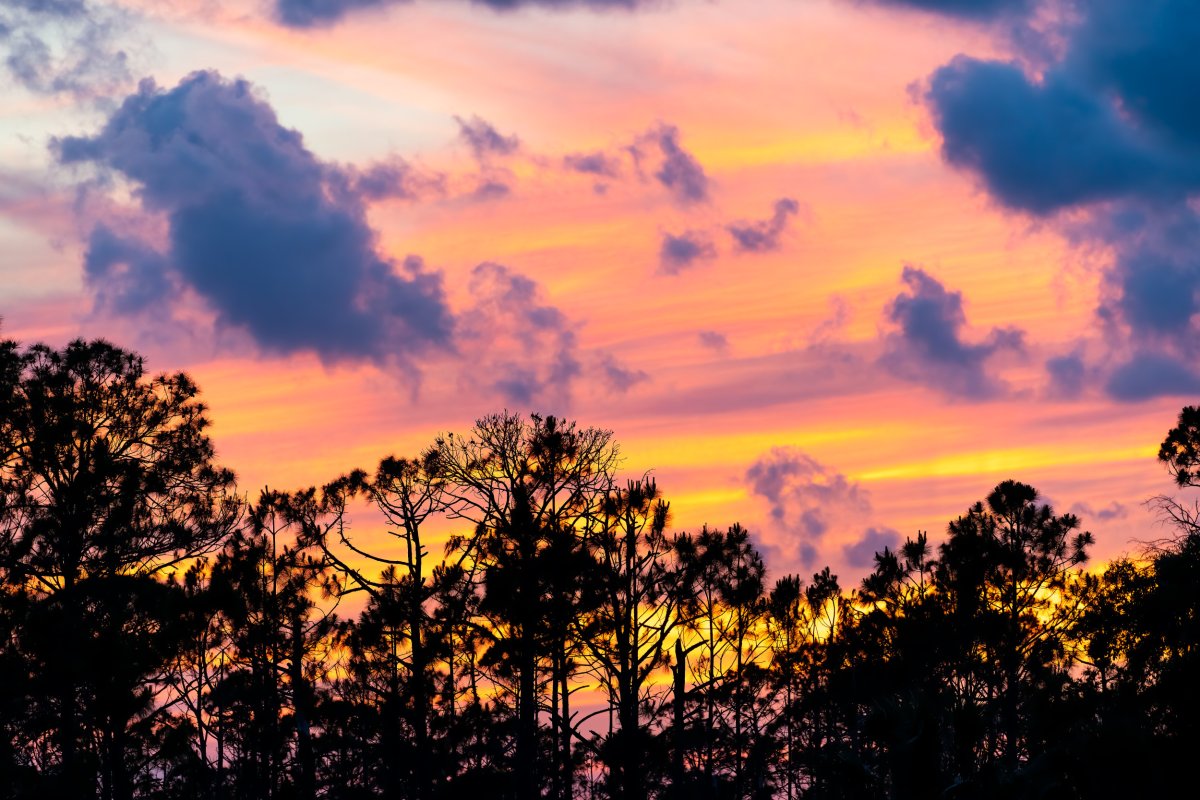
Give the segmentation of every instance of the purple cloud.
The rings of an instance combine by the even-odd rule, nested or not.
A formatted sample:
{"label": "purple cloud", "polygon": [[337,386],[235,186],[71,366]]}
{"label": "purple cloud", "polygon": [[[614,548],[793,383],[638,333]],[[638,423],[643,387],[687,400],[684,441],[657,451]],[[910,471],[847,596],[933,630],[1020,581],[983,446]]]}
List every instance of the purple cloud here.
{"label": "purple cloud", "polygon": [[121,312],[178,301],[172,287],[185,287],[204,301],[220,325],[245,332],[265,351],[277,353],[314,352],[326,360],[359,359],[402,362],[430,348],[452,350],[454,321],[445,300],[441,274],[426,270],[418,258],[396,265],[378,253],[375,234],[366,221],[363,188],[356,185],[356,177],[315,157],[297,131],[281,126],[272,109],[245,80],[227,80],[212,72],[196,72],[168,91],[147,80],[115,110],[95,136],[58,138],[52,146],[63,164],[88,164],[131,181],[143,210],[165,221],[166,240],[155,250],[101,225],[91,236],[86,267],[88,281],[100,304]]}
{"label": "purple cloud", "polygon": [[788,224],[789,218],[799,213],[801,206],[796,200],[789,198],[780,198],[774,205],[774,212],[771,218],[765,220],[733,223],[726,227],[734,241],[736,249],[741,252],[761,253],[778,249],[781,237]]}
{"label": "purple cloud", "polygon": [[1024,333],[1016,328],[995,328],[981,341],[973,343],[965,341],[962,334],[966,321],[961,293],[949,291],[938,281],[923,270],[912,266],[905,266],[901,277],[907,289],[893,299],[886,312],[886,319],[898,328],[885,337],[885,351],[879,362],[889,371],[900,378],[921,383],[950,395],[970,399],[985,399],[1003,394],[1006,390],[1005,384],[988,370],[991,357],[1005,351],[1024,352]]}
{"label": "purple cloud", "polygon": [[699,231],[686,231],[677,235],[663,232],[659,255],[659,272],[670,275],[676,275],[704,261],[714,259],[717,254],[715,246],[705,234]]}

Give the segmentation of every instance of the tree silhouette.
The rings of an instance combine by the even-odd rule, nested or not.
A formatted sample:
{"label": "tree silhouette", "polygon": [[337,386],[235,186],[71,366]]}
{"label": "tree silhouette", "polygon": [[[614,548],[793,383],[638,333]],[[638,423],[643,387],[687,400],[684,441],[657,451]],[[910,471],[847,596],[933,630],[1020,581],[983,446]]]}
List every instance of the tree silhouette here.
{"label": "tree silhouette", "polygon": [[[551,745],[559,771],[574,772],[569,679],[576,666],[568,653],[570,605],[578,596],[579,582],[564,565],[564,556],[577,548],[577,540],[590,513],[612,485],[617,454],[611,432],[593,428],[581,429],[552,417],[522,417],[507,413],[479,419],[468,438],[446,436],[436,443],[439,473],[445,480],[450,515],[473,525],[473,532],[453,543],[460,559],[475,563],[481,583],[481,612],[491,617],[491,640],[485,657],[501,681],[515,680],[516,743],[513,774],[518,798],[533,798],[540,794],[538,715],[541,702],[541,661],[550,661],[555,704],[550,713],[558,728]],[[558,792],[571,791],[569,780],[557,783]]]}
{"label": "tree silhouette", "polygon": [[317,607],[312,595],[324,582],[324,565],[295,544],[296,532],[289,495],[265,490],[248,512],[248,527],[229,539],[212,568],[211,587],[230,629],[228,654],[231,664],[209,695],[223,733],[223,749],[231,755],[231,798],[276,798],[284,796],[313,800],[317,791],[314,733],[319,686],[326,681],[327,661],[338,640],[337,618]]}
{"label": "tree silhouette", "polygon": [[[672,532],[670,506],[651,477],[617,483],[618,453],[611,432],[549,417],[502,414],[481,418],[466,436],[442,435],[415,459],[384,458],[371,473],[355,470],[318,488],[237,498],[230,473],[215,466],[205,410],[186,375],[147,377],[139,357],[103,342],[74,342],[62,350],[0,341],[0,770],[0,798],[62,797],[113,800],[451,800],[455,798],[709,798],[713,800],[1164,796],[1190,779],[1190,758],[1199,743],[1200,511],[1186,493],[1152,501],[1171,533],[1096,572],[1085,569],[1092,538],[1073,514],[1058,515],[1026,484],[1006,480],[949,525],[939,542],[922,533],[880,553],[858,589],[844,590],[831,569],[768,581],[767,565],[742,525]],[[1200,411],[1187,406],[1161,445],[1159,457],[1182,490],[1200,487]],[[370,506],[364,529],[351,530],[354,503]]]}
{"label": "tree silhouette", "polygon": [[[381,749],[378,755],[385,764],[384,784],[391,796],[409,796],[421,800],[434,796],[435,786],[448,777],[448,770],[435,759],[430,727],[435,724],[433,704],[437,689],[436,660],[450,658],[433,617],[439,582],[446,580],[450,572],[430,566],[428,550],[422,539],[422,528],[429,516],[445,511],[444,485],[436,451],[430,450],[419,460],[384,458],[371,479],[358,472],[325,487],[319,499],[314,489],[302,494],[294,512],[303,520],[306,541],[318,548],[340,578],[335,591],[342,596],[362,591],[371,601],[350,637],[354,670],[358,679],[373,687],[381,707]],[[392,556],[368,551],[353,541],[344,523],[346,503],[351,495],[364,492],[386,520],[392,547],[400,550]]]}
{"label": "tree silhouette", "polygon": [[1200,478],[1200,411],[1200,407],[1186,406],[1180,412],[1176,426],[1169,431],[1159,450],[1158,459],[1165,464],[1179,487],[1196,486]]}
{"label": "tree silhouette", "polygon": [[[1086,610],[1075,629],[1085,670],[1085,695],[1096,723],[1088,728],[1078,750],[1095,755],[1077,765],[1081,783],[1098,795],[1165,794],[1191,777],[1190,757],[1200,742],[1200,698],[1195,685],[1200,662],[1200,527],[1195,506],[1175,497],[1159,496],[1152,503],[1172,530],[1166,538],[1155,538],[1139,556],[1114,560],[1101,575],[1090,576],[1079,597]],[[1200,450],[1200,410],[1190,406],[1181,409],[1177,423],[1162,441],[1158,456],[1181,489],[1197,487]],[[1104,781],[1086,782],[1102,763]]]}
{"label": "tree silhouette", "polygon": [[589,613],[577,628],[589,664],[597,674],[611,706],[615,707],[618,726],[601,755],[609,773],[608,790],[612,797],[629,799],[649,797],[648,775],[657,751],[649,727],[664,707],[667,693],[652,684],[651,678],[668,662],[669,645],[681,625],[679,581],[683,578],[673,562],[673,543],[666,533],[670,507],[662,498],[654,480],[643,479],[609,491],[602,501],[592,528],[587,533],[585,545],[594,562],[590,577],[592,598],[587,604]]}
{"label": "tree silhouette", "polygon": [[961,653],[963,672],[982,683],[987,692],[976,708],[984,717],[983,739],[972,749],[972,764],[961,759],[956,768],[959,776],[999,766],[1008,780],[1032,754],[1022,720],[1030,697],[1063,661],[1063,632],[1070,623],[1072,608],[1057,601],[1068,587],[1074,568],[1086,560],[1086,549],[1093,541],[1090,532],[1075,533],[1080,521],[1072,515],[1055,516],[1049,506],[1036,504],[1037,494],[1031,486],[1007,480],[997,486],[984,503],[978,503],[964,516],[950,524],[948,541],[941,546],[935,574],[951,603],[950,620],[958,629],[974,633]]}
{"label": "tree silhouette", "polygon": [[933,578],[937,566],[926,533],[908,539],[895,553],[887,549],[877,554],[875,570],[863,580],[859,598],[865,608],[850,637],[855,655],[857,685],[862,688],[861,704],[868,709],[867,722],[871,736],[878,741],[884,773],[895,797],[935,796],[952,783],[949,759],[953,752],[953,694],[950,668],[956,663],[958,653],[948,606]]}
{"label": "tree silhouette", "polygon": [[[204,406],[195,400],[197,387],[182,373],[146,379],[141,358],[102,341],[74,341],[60,352],[38,344],[22,352],[7,343],[3,349],[0,434],[5,457],[0,465],[1,569],[5,583],[28,593],[38,608],[29,611],[38,622],[36,639],[57,650],[51,658],[57,668],[42,674],[49,710],[54,786],[63,796],[84,797],[126,798],[131,796],[125,756],[127,726],[140,714],[143,675],[132,676],[125,668],[140,663],[148,671],[152,655],[98,650],[103,632],[150,626],[142,617],[155,609],[131,600],[132,595],[160,590],[153,576],[214,546],[228,533],[238,513],[231,492],[233,474],[214,465]],[[87,680],[107,663],[113,670],[103,682]],[[103,658],[85,666],[76,658],[90,650]],[[145,638],[134,642],[154,649]]]}
{"label": "tree silhouette", "polygon": [[689,629],[699,641],[692,669],[696,684],[689,692],[696,698],[701,730],[701,744],[696,756],[703,779],[701,792],[716,797],[723,781],[730,780],[735,795],[742,793],[742,759],[746,748],[742,738],[747,701],[743,676],[747,663],[759,655],[755,642],[748,641],[761,613],[765,568],[745,529],[736,524],[725,531],[705,529],[695,536],[681,535],[674,541],[684,583],[683,607]]}

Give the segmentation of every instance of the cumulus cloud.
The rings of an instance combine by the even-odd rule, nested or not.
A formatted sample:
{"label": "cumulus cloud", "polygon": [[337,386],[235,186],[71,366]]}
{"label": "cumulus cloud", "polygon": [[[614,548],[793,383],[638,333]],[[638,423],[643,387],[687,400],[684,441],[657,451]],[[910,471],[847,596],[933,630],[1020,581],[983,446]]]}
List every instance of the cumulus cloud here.
{"label": "cumulus cloud", "polygon": [[1013,63],[959,57],[932,74],[924,97],[943,139],[942,152],[947,161],[974,175],[993,198],[1008,208],[1056,221],[1068,210],[1067,232],[1085,245],[1102,244],[1113,253],[1099,310],[1111,352],[1095,366],[1069,359],[1047,364],[1053,381],[1099,378],[1112,398],[1128,400],[1192,392],[1200,379],[1195,369],[1197,292],[1200,288],[1199,221],[1195,206],[1200,187],[1200,110],[1193,97],[1200,70],[1193,48],[1200,35],[1200,5],[1186,0],[1108,0],[1084,5],[1061,33],[1060,55],[1035,72]]}
{"label": "cumulus cloud", "polygon": [[[307,28],[331,25],[351,13],[405,4],[414,0],[274,0],[275,15],[280,22],[291,27]],[[1035,4],[1035,0],[865,0],[877,4],[904,7],[972,20],[987,20],[1025,12]],[[499,12],[508,12],[526,8],[569,9],[587,9],[595,11],[632,10],[661,4],[662,0],[461,0]]]}
{"label": "cumulus cloud", "polygon": [[[309,28],[329,25],[354,12],[403,4],[411,0],[275,0],[275,14],[279,21],[288,26],[300,28]],[[615,9],[632,9],[651,4],[654,0],[468,0],[474,5],[482,6],[500,12],[511,11],[528,7],[559,9],[585,8],[599,11]]]}
{"label": "cumulus cloud", "polygon": [[1129,358],[1116,366],[1109,375],[1104,388],[1113,399],[1130,402],[1147,400],[1166,395],[1194,395],[1200,391],[1200,378],[1193,367],[1172,355],[1150,351],[1135,351]]}
{"label": "cumulus cloud", "polygon": [[467,284],[472,304],[461,314],[457,340],[466,366],[460,381],[470,390],[494,395],[504,402],[519,407],[561,411],[569,407],[577,381],[586,376],[595,376],[609,393],[623,393],[650,378],[644,371],[627,366],[609,352],[584,352],[578,343],[577,326],[563,311],[549,302],[538,282],[502,264],[486,262],[474,267]]}
{"label": "cumulus cloud", "polygon": [[1139,401],[1159,396],[1193,394],[1200,383],[1200,370],[1196,366],[1200,351],[1200,237],[1200,220],[1191,204],[1162,204],[1139,200],[1122,200],[1091,211],[1084,223],[1072,229],[1072,234],[1083,241],[1104,243],[1113,258],[1104,272],[1100,304],[1097,312],[1109,346],[1107,355],[1097,364],[1067,357],[1047,363],[1053,386],[1063,377],[1062,369],[1073,369],[1083,384],[1098,378],[1111,398],[1124,401]]}
{"label": "cumulus cloud", "polygon": [[1045,367],[1049,382],[1048,393],[1053,397],[1063,399],[1072,399],[1081,395],[1085,389],[1085,381],[1088,372],[1088,368],[1081,352],[1075,351],[1064,355],[1052,357],[1046,360]]}
{"label": "cumulus cloud", "polygon": [[1101,314],[1106,320],[1123,324],[1135,341],[1141,344],[1164,344],[1179,348],[1182,356],[1196,355],[1197,331],[1192,319],[1200,310],[1200,220],[1191,207],[1137,203],[1131,201],[1113,205],[1094,214],[1084,234],[1090,239],[1104,241],[1113,250],[1115,258],[1106,276],[1107,295],[1102,304]]}
{"label": "cumulus cloud", "polygon": [[875,561],[875,555],[886,549],[894,551],[903,539],[896,530],[891,528],[883,528],[869,527],[859,540],[844,547],[843,554],[849,564],[854,567],[864,569],[873,568]]}
{"label": "cumulus cloud", "polygon": [[699,161],[680,144],[680,133],[676,125],[660,124],[635,140],[628,148],[640,172],[644,162],[649,160],[656,165],[652,167],[654,179],[665,188],[676,203],[684,208],[708,201],[710,189],[708,176]]}
{"label": "cumulus cloud", "polygon": [[838,295],[833,295],[828,298],[829,314],[816,325],[808,338],[809,347],[823,347],[833,342],[842,332],[851,319],[853,312],[849,302],[843,297]]}
{"label": "cumulus cloud", "polygon": [[454,118],[459,127],[459,136],[470,148],[475,156],[482,163],[495,156],[502,157],[516,153],[520,147],[520,139],[515,135],[503,135],[492,124],[478,116],[473,116],[468,119],[456,116]]}
{"label": "cumulus cloud", "polygon": [[331,25],[349,14],[363,10],[381,8],[406,2],[406,0],[275,0],[275,14],[278,20],[285,25],[298,28],[310,28]]}
{"label": "cumulus cloud", "polygon": [[121,234],[104,224],[99,224],[91,231],[87,244],[84,263],[84,281],[92,291],[97,310],[123,315],[135,315],[168,309],[178,297],[179,287],[167,258],[155,248],[134,236]]}
{"label": "cumulus cloud", "polygon": [[622,364],[611,354],[603,354],[598,358],[597,367],[603,384],[611,393],[624,394],[637,385],[650,380],[650,375],[643,370],[628,367]]}
{"label": "cumulus cloud", "polygon": [[15,82],[30,91],[42,94],[68,94],[78,97],[94,97],[116,90],[130,81],[130,55],[126,43],[131,25],[130,13],[114,5],[83,0],[6,0],[0,8],[0,51],[6,70]]}
{"label": "cumulus cloud", "polygon": [[469,147],[479,167],[476,185],[469,197],[479,201],[491,201],[508,197],[512,192],[513,175],[500,163],[521,150],[521,142],[515,134],[502,134],[489,122],[478,116],[467,118],[455,116],[455,120],[459,127],[459,139]]}
{"label": "cumulus cloud", "polygon": [[1022,352],[1024,333],[1014,328],[993,328],[982,341],[971,343],[962,338],[966,320],[961,292],[947,290],[940,282],[921,269],[905,265],[901,277],[907,289],[893,299],[886,311],[887,320],[897,326],[897,331],[887,334],[881,364],[898,377],[924,384],[950,395],[970,399],[984,399],[1002,394],[1006,389],[1005,384],[989,370],[990,359],[1004,351]]}
{"label": "cumulus cloud", "polygon": [[676,275],[694,266],[703,261],[715,258],[717,254],[716,248],[707,235],[700,231],[686,231],[678,235],[663,232],[659,255],[659,272],[670,275]]}
{"label": "cumulus cloud", "polygon": [[569,172],[589,176],[595,179],[592,190],[597,194],[601,195],[607,192],[609,185],[608,181],[619,180],[624,174],[622,157],[600,150],[587,153],[576,153],[568,154],[562,158],[562,168]]}
{"label": "cumulus cloud", "polygon": [[971,20],[987,20],[1010,16],[1016,16],[1026,13],[1036,5],[1037,0],[870,0],[877,4],[911,9]]}
{"label": "cumulus cloud", "polygon": [[1106,506],[1097,508],[1085,502],[1078,502],[1071,506],[1069,512],[1086,520],[1093,520],[1105,522],[1128,517],[1128,509],[1126,505],[1117,501],[1112,501]]}
{"label": "cumulus cloud", "polygon": [[[432,357],[461,365],[461,382],[516,406],[565,408],[579,379],[588,375],[604,391],[623,394],[650,377],[607,352],[580,349],[576,324],[548,300],[537,282],[501,264],[482,263],[469,275],[467,305],[456,316],[447,305],[442,276],[413,255],[396,264],[381,253],[366,217],[366,202],[386,198],[414,199],[441,190],[441,179],[398,157],[362,168],[326,163],[308,150],[300,134],[281,125],[270,107],[247,82],[199,71],[167,90],[147,80],[118,107],[95,135],[57,139],[53,148],[64,165],[88,165],[109,180],[128,184],[147,224],[123,224],[113,219],[95,226],[88,239],[83,273],[99,313],[185,319],[200,301],[222,329],[237,330],[269,353],[311,352],[330,362],[352,359],[402,367],[412,375]],[[476,120],[464,124],[481,158],[514,151],[515,140]]]}
{"label": "cumulus cloud", "polygon": [[470,192],[469,197],[474,200],[483,201],[499,200],[507,197],[512,194],[513,188],[503,179],[497,176],[485,177],[481,178],[475,188]]}
{"label": "cumulus cloud", "polygon": [[1077,75],[1119,106],[1130,122],[1148,133],[1159,132],[1195,155],[1200,136],[1200,110],[1194,101],[1195,87],[1200,80],[1200,63],[1195,56],[1195,46],[1200,37],[1200,6],[1190,0],[1108,0],[1086,5],[1079,24],[1070,32],[1069,50],[1060,70]]}
{"label": "cumulus cloud", "polygon": [[[776,447],[753,463],[746,472],[745,479],[752,493],[768,503],[771,527],[784,538],[771,543],[784,560],[809,569],[815,564],[828,534],[835,529],[857,529],[870,517],[871,507],[867,493],[854,481],[822,464],[811,456],[796,448]],[[879,538],[875,529],[868,527],[858,541],[846,548],[847,555],[856,546]]]}
{"label": "cumulus cloud", "polygon": [[354,177],[314,156],[297,131],[281,126],[270,106],[244,80],[227,80],[212,72],[196,72],[168,90],[147,79],[118,107],[95,136],[58,138],[53,145],[63,164],[86,164],[130,182],[144,211],[164,221],[165,239],[152,247],[100,226],[91,234],[86,275],[101,305],[124,311],[177,302],[176,285],[198,296],[214,314],[218,325],[247,333],[264,351],[277,353],[314,352],[326,360],[365,359],[406,363],[409,357],[430,348],[452,349],[453,319],[445,301],[441,276],[413,258],[396,265],[378,253],[375,234],[366,221],[363,197]]}
{"label": "cumulus cloud", "polygon": [[800,204],[792,198],[781,198],[775,202],[773,214],[769,219],[749,222],[745,221],[729,224],[727,228],[738,251],[760,253],[778,249],[781,237],[788,224],[789,218],[800,212]]}
{"label": "cumulus cloud", "polygon": [[1200,112],[1192,100],[1200,69],[1192,51],[1200,31],[1200,6],[1188,0],[1109,0],[1084,7],[1077,23],[1065,29],[1064,56],[1035,77],[1015,63],[959,57],[933,73],[925,98],[944,140],[943,152],[950,162],[976,173],[995,197],[1011,207],[1043,215],[1065,207],[1116,198],[1148,198],[1177,197],[1200,189]]}
{"label": "cumulus cloud", "polygon": [[710,330],[699,331],[697,335],[699,341],[702,346],[720,353],[727,351],[729,347],[729,342],[727,336],[721,332]]}
{"label": "cumulus cloud", "polygon": [[348,166],[341,169],[346,180],[345,188],[363,198],[374,201],[389,199],[418,200],[432,194],[443,194],[445,190],[445,176],[440,173],[426,171],[399,157],[393,157],[362,168]]}
{"label": "cumulus cloud", "polygon": [[528,277],[500,264],[487,262],[473,268],[468,285],[473,304],[462,316],[458,339],[471,365],[463,379],[475,388],[498,394],[505,402],[522,407],[563,407],[568,404],[573,381],[583,373],[574,326],[561,310],[547,302],[539,285]]}
{"label": "cumulus cloud", "polygon": [[960,56],[933,73],[926,96],[935,123],[943,137],[942,152],[947,161],[980,177],[991,196],[1011,208],[1044,215],[1073,205],[1109,200],[1132,194],[1160,197],[1177,195],[1200,184],[1200,165],[1158,148],[1155,142],[1133,127],[1109,98],[1091,92],[1070,75],[1052,71],[1036,84],[1016,64],[986,61]]}
{"label": "cumulus cloud", "polygon": [[563,166],[570,171],[602,178],[616,179],[622,174],[622,161],[617,157],[602,150],[588,153],[576,153],[563,156]]}

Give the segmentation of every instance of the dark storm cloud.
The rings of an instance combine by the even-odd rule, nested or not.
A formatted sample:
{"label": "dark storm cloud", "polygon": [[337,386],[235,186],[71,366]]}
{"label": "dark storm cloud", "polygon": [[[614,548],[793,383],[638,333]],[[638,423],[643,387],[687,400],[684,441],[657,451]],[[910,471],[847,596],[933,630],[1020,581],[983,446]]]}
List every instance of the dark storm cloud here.
{"label": "dark storm cloud", "polygon": [[799,213],[801,204],[791,198],[781,198],[775,202],[773,216],[766,220],[732,223],[726,227],[734,241],[736,249],[741,252],[752,252],[757,253],[775,250],[779,247],[780,239],[788,224],[789,218]]}
{"label": "dark storm cloud", "polygon": [[1088,364],[1079,353],[1052,358],[1047,363],[1050,395],[1065,398],[1081,395],[1089,382],[1098,379],[1112,398],[1124,401],[1190,393],[1200,378],[1195,366],[1200,351],[1200,218],[1188,203],[1162,204],[1123,199],[1092,211],[1084,224],[1070,232],[1078,241],[1103,244],[1111,254],[1111,262],[1105,269],[1101,289],[1102,298],[1097,314],[1112,352],[1098,363]]}
{"label": "dark storm cloud", "polygon": [[883,528],[869,527],[858,541],[843,548],[843,553],[846,560],[851,566],[859,568],[868,568],[874,565],[874,556],[887,548],[893,550],[901,543],[901,536],[896,530],[889,528]]}
{"label": "dark storm cloud", "polygon": [[87,8],[86,0],[7,0],[6,6],[13,10],[22,10],[37,13],[51,14],[58,16],[70,16],[85,13]]}
{"label": "dark storm cloud", "polygon": [[1076,398],[1084,392],[1088,369],[1082,354],[1076,352],[1047,359],[1045,367],[1049,381],[1049,394],[1053,397],[1064,399]]}
{"label": "dark storm cloud", "polygon": [[1194,88],[1200,80],[1200,59],[1195,58],[1195,43],[1200,40],[1200,5],[1190,0],[1107,0],[1081,6],[1079,21],[1064,28],[1064,56],[1035,80],[1013,63],[977,60],[961,56],[933,73],[926,98],[944,140],[943,152],[950,162],[976,173],[997,199],[1011,207],[1043,215],[1063,207],[1110,199],[1179,195],[1200,189],[1200,108],[1194,101]]}
{"label": "dark storm cloud", "polygon": [[[98,228],[88,253],[91,273],[115,280],[110,295],[128,306],[171,301],[165,287],[177,280],[205,301],[222,325],[245,331],[267,352],[313,351],[326,359],[401,360],[430,346],[451,348],[453,321],[445,301],[440,274],[427,271],[417,258],[396,266],[378,254],[375,234],[366,221],[363,201],[344,172],[319,160],[306,148],[300,133],[280,125],[272,109],[242,80],[228,81],[211,72],[196,72],[168,91],[147,80],[116,110],[96,136],[61,138],[54,145],[63,164],[89,163],[130,180],[145,211],[162,216],[167,226],[165,245],[158,260]],[[163,270],[167,280],[148,281],[139,296],[123,284],[130,270]],[[121,263],[125,273],[112,272]]]}
{"label": "dark storm cloud", "polygon": [[275,0],[275,13],[278,20],[289,27],[308,28],[329,25],[356,11],[379,8],[400,4],[406,0]]}
{"label": "dark storm cloud", "polygon": [[78,97],[87,97],[103,94],[127,83],[130,78],[129,55],[118,41],[131,25],[128,13],[116,6],[79,0],[7,0],[0,6],[0,55],[11,78],[27,90],[43,94],[69,94]]}
{"label": "dark storm cloud", "polygon": [[155,311],[174,300],[177,292],[169,262],[159,251],[134,237],[121,235],[106,225],[100,224],[93,229],[88,239],[84,264],[85,281],[94,294],[97,309],[123,315],[138,314]]}
{"label": "dark storm cloud", "polygon": [[1200,106],[1195,101],[1195,88],[1200,82],[1200,63],[1195,48],[1200,39],[1200,5],[1192,0],[1106,0],[1085,4],[1080,25],[1071,32],[1070,49],[1063,68],[1076,74],[1117,103],[1124,114],[1148,130],[1162,132],[1194,155],[1200,145]]}
{"label": "dark storm cloud", "polygon": [[1026,13],[1036,4],[1037,0],[867,0],[879,5],[907,8],[971,20],[984,20],[1007,16],[1016,16]]}
{"label": "dark storm cloud", "polygon": [[929,81],[926,100],[942,138],[945,159],[977,177],[992,197],[1009,208],[1049,218],[1064,210],[1088,222],[1081,227],[1072,221],[1067,230],[1082,244],[1102,244],[1113,253],[1098,314],[1105,326],[1115,369],[1087,368],[1071,359],[1048,363],[1052,385],[1078,393],[1077,381],[1100,375],[1111,397],[1126,400],[1189,392],[1196,383],[1197,327],[1195,323],[1200,285],[1200,227],[1194,203],[1200,188],[1200,104],[1194,102],[1200,67],[1194,48],[1200,39],[1200,4],[1186,0],[1109,0],[1078,5],[1079,14],[1061,29],[1060,57],[1039,70],[1036,79],[1014,64],[959,57],[936,72]]}
{"label": "dark storm cloud", "polygon": [[1106,243],[1114,252],[1114,263],[1105,277],[1110,296],[1102,308],[1102,317],[1123,323],[1136,341],[1170,344],[1192,352],[1196,342],[1196,330],[1191,319],[1200,309],[1200,217],[1187,205],[1168,205],[1123,202],[1095,212],[1083,232],[1088,238]]}
{"label": "dark storm cloud", "polygon": [[918,382],[950,395],[970,399],[984,399],[1002,394],[1006,390],[1003,382],[988,370],[989,359],[1005,350],[1019,352],[1023,350],[1023,332],[1013,328],[994,328],[983,341],[971,343],[964,340],[963,332],[966,322],[961,292],[948,291],[940,282],[918,267],[905,266],[901,275],[907,289],[895,298],[886,311],[887,320],[898,326],[898,330],[888,335],[881,364],[898,377]]}
{"label": "dark storm cloud", "polygon": [[[275,13],[280,22],[291,27],[306,28],[331,25],[350,13],[362,10],[406,4],[412,0],[275,0]],[[559,9],[587,8],[599,11],[613,9],[631,9],[652,4],[654,0],[469,0],[472,4],[486,7],[496,11],[510,11],[528,7]]]}
{"label": "dark storm cloud", "polygon": [[1112,371],[1105,386],[1107,392],[1114,400],[1134,402],[1152,399],[1160,396],[1179,395],[1193,395],[1200,391],[1200,378],[1192,366],[1168,354],[1159,352],[1139,351]]}
{"label": "dark storm cloud", "polygon": [[1107,244],[1114,257],[1104,276],[1103,299],[1098,313],[1118,351],[1119,366],[1107,377],[1106,390],[1117,400],[1137,400],[1156,396],[1189,394],[1200,380],[1195,365],[1200,354],[1200,217],[1188,203],[1165,205],[1124,200],[1093,212],[1083,234],[1089,239]]}
{"label": "dark storm cloud", "polygon": [[1115,199],[1132,193],[1159,196],[1177,194],[1200,183],[1200,169],[1156,148],[1131,127],[1108,100],[1073,83],[1068,77],[1050,73],[1041,84],[1034,84],[1015,64],[981,61],[961,56],[933,73],[926,98],[943,139],[942,152],[948,162],[979,176],[990,194],[1008,207],[1043,215],[1073,205]]}
{"label": "dark storm cloud", "polygon": [[699,231],[686,231],[678,235],[663,232],[659,255],[659,268],[661,273],[673,275],[678,274],[702,261],[714,259],[717,254],[716,248],[704,233]]}
{"label": "dark storm cloud", "polygon": [[471,149],[478,161],[483,162],[494,156],[502,157],[514,154],[520,147],[520,141],[516,135],[502,135],[492,124],[478,116],[473,116],[469,119],[456,116],[455,120],[459,126],[459,136]]}
{"label": "dark storm cloud", "polygon": [[1121,293],[1115,302],[1125,320],[1136,330],[1168,334],[1184,332],[1190,328],[1190,320],[1196,309],[1197,272],[1194,265],[1181,265],[1167,261],[1150,258],[1143,262],[1123,263],[1119,277]]}

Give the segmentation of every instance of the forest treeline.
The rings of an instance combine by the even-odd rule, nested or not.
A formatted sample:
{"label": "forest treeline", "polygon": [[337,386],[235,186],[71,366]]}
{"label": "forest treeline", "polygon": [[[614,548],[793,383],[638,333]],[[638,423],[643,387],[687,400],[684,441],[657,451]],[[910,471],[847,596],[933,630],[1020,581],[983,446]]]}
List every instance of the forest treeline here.
{"label": "forest treeline", "polygon": [[[613,434],[550,417],[489,415],[464,434],[441,436],[425,450],[306,490],[244,496],[216,461],[197,387],[183,374],[150,377],[138,356],[101,341],[76,341],[63,349],[0,343],[0,796],[7,798],[195,799],[688,798],[1081,798],[1165,796],[1191,781],[1200,716],[1200,530],[1194,508],[1166,498],[1157,501],[1170,526],[1145,551],[1089,571],[1090,536],[1072,514],[1056,515],[1028,485],[1007,480],[953,521],[935,546],[923,532],[876,556],[874,570],[857,587],[842,586],[830,570],[769,580],[762,556],[741,526],[674,531],[669,505],[652,478],[622,480]],[[1200,410],[1185,407],[1159,454],[1180,487],[1200,484]],[[357,537],[347,513],[364,502],[386,520],[388,536]]]}

